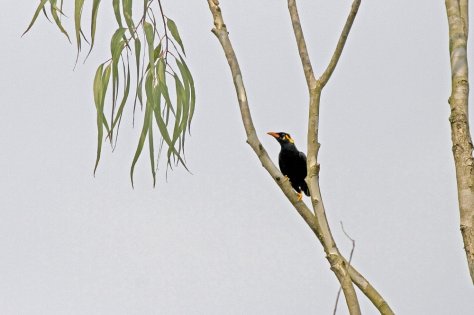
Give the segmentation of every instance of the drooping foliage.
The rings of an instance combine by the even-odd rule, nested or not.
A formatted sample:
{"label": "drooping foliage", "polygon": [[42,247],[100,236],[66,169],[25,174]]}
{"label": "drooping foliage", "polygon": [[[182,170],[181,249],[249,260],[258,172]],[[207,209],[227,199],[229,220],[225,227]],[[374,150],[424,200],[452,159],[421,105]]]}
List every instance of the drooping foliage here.
{"label": "drooping foliage", "polygon": [[[93,83],[93,92],[97,118],[97,151],[94,174],[98,167],[104,142],[108,141],[113,149],[116,145],[120,125],[125,106],[133,104],[134,117],[138,107],[143,116],[143,123],[130,170],[132,186],[135,166],[146,144],[148,145],[151,170],[155,185],[157,164],[162,152],[166,152],[166,167],[182,164],[187,170],[184,158],[185,135],[189,131],[195,107],[195,91],[193,77],[185,61],[185,50],[176,23],[165,14],[160,0],[143,0],[142,6],[132,0],[111,0],[117,28],[110,40],[110,58],[98,66]],[[97,21],[102,0],[87,1],[90,8],[90,23],[85,23],[84,14],[86,6],[85,0],[75,0],[73,8],[74,39],[77,49],[76,63],[83,50],[84,41],[89,47],[86,58],[93,49],[96,38]],[[71,37],[63,22],[68,19],[63,10],[63,0],[40,0],[25,34],[29,31],[41,13],[49,20],[71,41]]]}

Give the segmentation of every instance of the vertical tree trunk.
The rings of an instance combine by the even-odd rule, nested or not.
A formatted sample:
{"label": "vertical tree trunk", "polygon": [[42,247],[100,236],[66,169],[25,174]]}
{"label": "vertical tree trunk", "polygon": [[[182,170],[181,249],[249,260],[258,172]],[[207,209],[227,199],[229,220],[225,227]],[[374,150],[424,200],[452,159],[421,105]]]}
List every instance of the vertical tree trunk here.
{"label": "vertical tree trunk", "polygon": [[467,44],[468,32],[468,0],[446,0],[445,3],[447,12],[449,27],[449,46],[451,67],[452,85],[451,95],[448,101],[451,108],[451,114],[449,119],[451,126],[454,160],[455,164],[457,184],[460,215],[460,224],[467,260],[472,281],[474,282],[474,160],[472,156],[473,147],[469,129],[468,110],[469,83],[468,78]]}

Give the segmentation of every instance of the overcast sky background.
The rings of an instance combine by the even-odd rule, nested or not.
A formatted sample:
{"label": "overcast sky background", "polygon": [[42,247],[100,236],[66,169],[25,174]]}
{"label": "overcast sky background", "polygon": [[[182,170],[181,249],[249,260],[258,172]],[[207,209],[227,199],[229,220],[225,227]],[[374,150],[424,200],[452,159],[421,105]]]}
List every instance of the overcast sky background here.
{"label": "overcast sky background", "polygon": [[[169,173],[166,183],[164,169],[160,169],[157,187],[153,189],[146,150],[136,168],[135,189],[130,184],[129,169],[141,129],[131,129],[132,106],[126,109],[118,147],[114,153],[106,145],[96,177],[92,177],[96,146],[96,124],[91,85],[97,64],[108,59],[109,39],[116,25],[103,0],[95,50],[89,60],[73,69],[76,49],[42,16],[29,34],[20,39],[34,12],[37,1],[6,2],[0,12],[3,48],[1,52],[0,167],[0,314],[331,314],[338,284],[325,259],[322,247],[262,167],[246,142],[231,78],[221,47],[210,31],[212,22],[206,1],[164,1],[166,11],[178,24],[197,85],[197,106],[191,137],[187,138],[187,157],[193,176],[181,169]],[[469,277],[460,232],[453,161],[451,152],[448,98],[450,91],[447,25],[443,0],[390,1],[364,0],[339,64],[322,97],[320,137],[321,186],[330,224],[341,250],[348,256],[351,245],[338,226],[340,220],[357,243],[353,264],[378,289],[398,314],[474,314],[474,289]],[[288,131],[300,150],[306,150],[307,92],[285,1],[221,1],[221,7],[242,69],[253,116],[261,141],[276,161],[280,146],[266,131]],[[313,64],[318,74],[326,66],[350,7],[350,1],[305,1],[299,1],[300,13]],[[373,306],[359,293],[363,314],[377,314]],[[343,300],[338,314],[347,314]],[[470,38],[470,65],[474,46]]]}

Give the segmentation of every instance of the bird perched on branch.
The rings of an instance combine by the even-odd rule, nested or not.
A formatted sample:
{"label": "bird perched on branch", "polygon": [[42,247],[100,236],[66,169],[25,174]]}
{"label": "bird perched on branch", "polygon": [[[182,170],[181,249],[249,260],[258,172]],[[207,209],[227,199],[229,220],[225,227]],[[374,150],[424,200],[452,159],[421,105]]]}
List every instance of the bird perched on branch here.
{"label": "bird perched on branch", "polygon": [[306,157],[304,153],[299,151],[296,147],[293,140],[290,135],[284,132],[269,132],[266,133],[274,137],[281,145],[281,150],[279,154],[279,166],[282,173],[289,179],[292,186],[296,191],[298,195],[298,200],[302,200],[302,191],[308,196],[310,196],[309,190],[305,180],[307,173]]}

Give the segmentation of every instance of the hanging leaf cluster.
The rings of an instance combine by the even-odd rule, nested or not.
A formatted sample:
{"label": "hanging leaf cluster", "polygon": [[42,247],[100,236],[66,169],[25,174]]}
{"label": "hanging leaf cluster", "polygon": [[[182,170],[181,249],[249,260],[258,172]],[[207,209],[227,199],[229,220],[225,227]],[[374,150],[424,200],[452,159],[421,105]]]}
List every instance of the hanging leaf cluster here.
{"label": "hanging leaf cluster", "polygon": [[[144,0],[138,16],[133,11],[132,0],[112,0],[112,6],[117,24],[117,28],[110,41],[110,58],[98,66],[93,83],[94,100],[97,114],[97,132],[98,136],[96,161],[94,168],[95,174],[100,160],[103,142],[108,141],[115,148],[122,116],[126,105],[133,102],[133,114],[138,106],[143,114],[143,123],[130,170],[132,186],[135,166],[142,153],[144,145],[148,146],[151,171],[155,185],[158,160],[162,152],[166,152],[166,168],[181,164],[187,169],[184,157],[185,136],[189,131],[195,107],[195,91],[193,78],[185,60],[185,49],[175,22],[164,14],[161,0]],[[98,14],[101,0],[92,0],[90,18],[89,37],[85,36],[86,31],[82,25],[85,0],[74,0],[74,36],[77,49],[76,63],[85,42],[90,45],[87,57],[94,47]],[[31,29],[41,12],[71,41],[70,35],[62,23],[66,16],[63,12],[63,0],[41,0],[25,33]]]}

